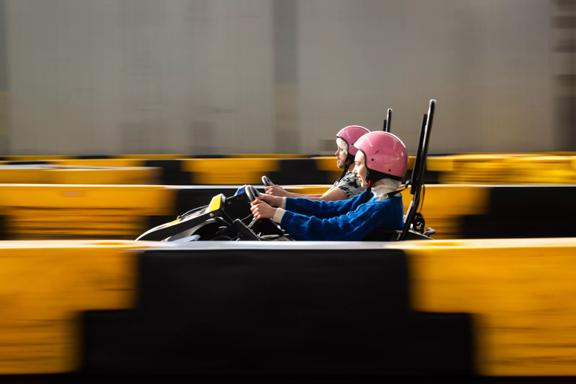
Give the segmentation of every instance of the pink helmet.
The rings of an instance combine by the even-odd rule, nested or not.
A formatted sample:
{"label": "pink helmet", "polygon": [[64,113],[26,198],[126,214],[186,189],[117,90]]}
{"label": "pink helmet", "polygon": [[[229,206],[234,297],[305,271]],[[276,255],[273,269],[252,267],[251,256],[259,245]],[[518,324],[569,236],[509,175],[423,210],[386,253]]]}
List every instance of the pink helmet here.
{"label": "pink helmet", "polygon": [[359,125],[351,125],[343,128],[336,134],[336,137],[342,139],[347,143],[348,147],[348,152],[353,158],[357,152],[357,147],[354,145],[357,140],[364,135],[371,131],[366,128]]}
{"label": "pink helmet", "polygon": [[406,170],[408,157],[405,145],[397,136],[388,132],[379,131],[375,131],[362,136],[355,144],[358,150],[362,151],[365,156],[366,166],[369,170],[378,172],[390,176],[395,179],[402,179]]}

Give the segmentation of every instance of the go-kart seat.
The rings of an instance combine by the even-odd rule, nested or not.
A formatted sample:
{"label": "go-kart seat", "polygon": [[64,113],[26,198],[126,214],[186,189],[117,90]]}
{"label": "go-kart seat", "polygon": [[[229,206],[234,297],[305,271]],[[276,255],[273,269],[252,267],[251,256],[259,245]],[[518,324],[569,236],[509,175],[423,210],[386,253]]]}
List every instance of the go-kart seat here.
{"label": "go-kart seat", "polygon": [[410,179],[400,188],[403,189],[410,187],[410,193],[413,197],[404,216],[404,224],[402,230],[378,230],[374,231],[364,238],[365,241],[388,241],[429,239],[434,232],[433,228],[426,228],[424,218],[419,211],[422,191],[423,187],[423,177],[428,150],[429,139],[433,121],[436,101],[432,98],[429,103],[427,112],[423,116],[418,147],[415,160],[414,165]]}

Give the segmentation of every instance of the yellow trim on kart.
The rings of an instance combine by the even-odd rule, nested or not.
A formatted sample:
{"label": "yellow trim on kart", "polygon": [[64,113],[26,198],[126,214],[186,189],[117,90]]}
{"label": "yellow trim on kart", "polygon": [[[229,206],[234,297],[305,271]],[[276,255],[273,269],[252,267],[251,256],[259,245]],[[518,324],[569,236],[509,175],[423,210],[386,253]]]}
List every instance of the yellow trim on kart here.
{"label": "yellow trim on kart", "polygon": [[221,208],[221,204],[224,197],[224,195],[222,194],[218,194],[212,198],[208,206],[207,212],[213,212],[218,210]]}

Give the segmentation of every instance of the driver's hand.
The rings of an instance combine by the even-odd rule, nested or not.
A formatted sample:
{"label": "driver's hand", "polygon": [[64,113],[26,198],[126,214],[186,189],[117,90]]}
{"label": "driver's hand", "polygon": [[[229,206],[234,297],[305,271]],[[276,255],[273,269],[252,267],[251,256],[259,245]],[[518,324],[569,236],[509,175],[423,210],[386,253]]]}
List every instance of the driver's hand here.
{"label": "driver's hand", "polygon": [[282,187],[274,185],[275,186],[267,186],[265,189],[265,193],[269,195],[283,197],[289,196],[288,195],[287,191],[282,188]]}
{"label": "driver's hand", "polygon": [[274,215],[277,209],[270,206],[270,205],[263,201],[258,198],[251,203],[251,211],[253,216],[255,220],[264,219],[271,219]]}
{"label": "driver's hand", "polygon": [[277,207],[282,205],[282,201],[283,197],[278,196],[274,196],[265,194],[258,195],[258,199],[267,203],[272,206]]}

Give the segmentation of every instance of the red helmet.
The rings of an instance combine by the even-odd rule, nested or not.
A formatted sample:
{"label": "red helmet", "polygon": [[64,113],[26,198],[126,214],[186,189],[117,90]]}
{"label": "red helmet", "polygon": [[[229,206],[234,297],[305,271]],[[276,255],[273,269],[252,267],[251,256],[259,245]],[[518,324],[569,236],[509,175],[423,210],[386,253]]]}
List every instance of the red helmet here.
{"label": "red helmet", "polygon": [[336,137],[341,139],[345,141],[348,147],[347,152],[352,158],[356,155],[357,151],[357,147],[354,145],[359,138],[371,131],[366,128],[359,125],[351,125],[343,128],[336,134]]}
{"label": "red helmet", "polygon": [[399,180],[402,179],[406,170],[408,157],[405,145],[397,136],[388,132],[379,131],[375,131],[362,136],[354,145],[364,154],[367,170],[374,171]]}

